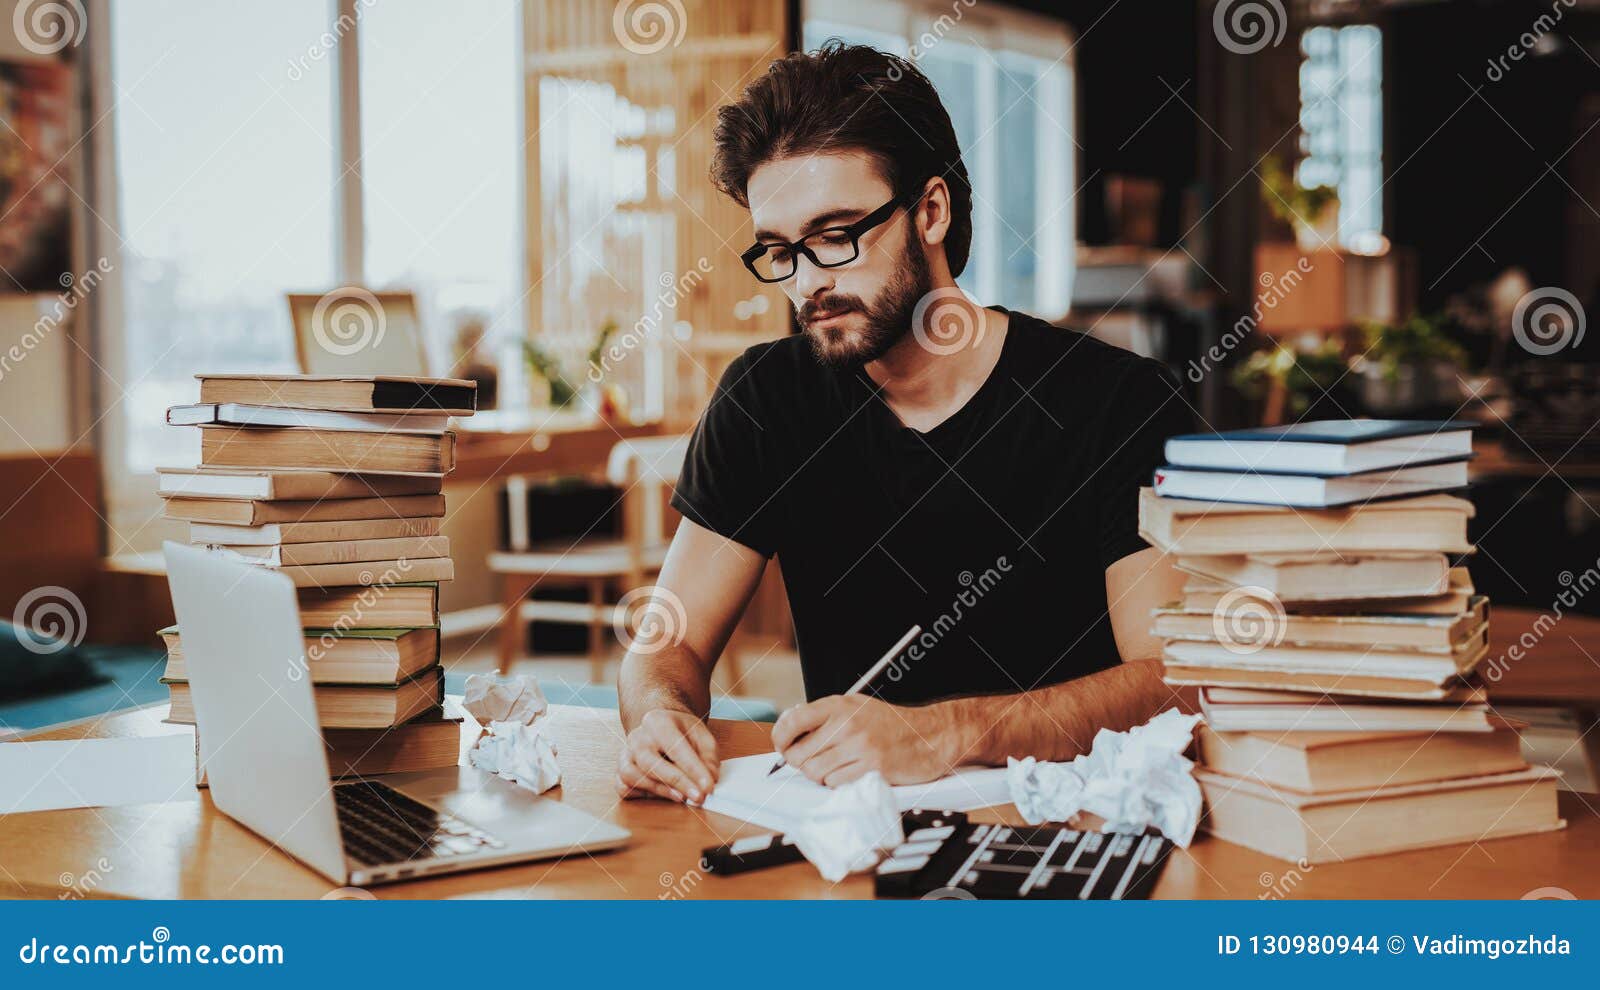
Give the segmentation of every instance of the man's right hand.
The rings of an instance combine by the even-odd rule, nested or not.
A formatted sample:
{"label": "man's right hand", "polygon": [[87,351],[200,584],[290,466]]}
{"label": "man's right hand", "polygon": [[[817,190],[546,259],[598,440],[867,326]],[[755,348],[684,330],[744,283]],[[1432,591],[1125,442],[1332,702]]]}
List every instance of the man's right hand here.
{"label": "man's right hand", "polygon": [[688,712],[665,709],[654,709],[645,714],[638,725],[628,734],[619,762],[618,792],[625,798],[656,796],[680,802],[702,803],[714,786],[719,765],[714,738],[704,723]]}

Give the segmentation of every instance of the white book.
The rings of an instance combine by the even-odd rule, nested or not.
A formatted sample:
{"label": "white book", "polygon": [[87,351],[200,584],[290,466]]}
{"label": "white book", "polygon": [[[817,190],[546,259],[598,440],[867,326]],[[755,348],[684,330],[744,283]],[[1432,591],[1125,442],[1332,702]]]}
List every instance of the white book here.
{"label": "white book", "polygon": [[1231,471],[1316,475],[1343,475],[1470,458],[1472,423],[1457,421],[1335,420],[1305,422],[1275,427],[1173,437],[1165,444],[1165,458],[1172,466]]}
{"label": "white book", "polygon": [[200,403],[170,407],[167,412],[168,425],[222,425],[290,428],[297,427],[330,430],[441,434],[448,430],[449,417],[445,415],[366,413],[229,403]]}
{"label": "white book", "polygon": [[1382,498],[1400,497],[1463,488],[1469,483],[1466,461],[1370,472],[1336,477],[1188,469],[1164,466],[1155,472],[1153,485],[1158,496],[1312,508],[1325,508],[1355,504]]}

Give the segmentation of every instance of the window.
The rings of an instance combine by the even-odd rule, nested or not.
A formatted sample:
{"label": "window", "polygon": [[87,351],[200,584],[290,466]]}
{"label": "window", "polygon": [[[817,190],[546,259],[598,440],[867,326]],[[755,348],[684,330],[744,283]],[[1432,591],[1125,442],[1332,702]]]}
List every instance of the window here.
{"label": "window", "polygon": [[1306,29],[1301,37],[1300,101],[1301,149],[1305,156],[1298,165],[1297,178],[1302,186],[1332,185],[1339,191],[1339,242],[1347,248],[1366,249],[1382,234],[1382,71],[1381,30],[1372,24],[1337,27],[1323,26]]}
{"label": "window", "polygon": [[[135,500],[153,487],[147,476],[156,466],[197,461],[197,431],[165,428],[164,408],[196,399],[194,373],[208,370],[293,372],[297,362],[284,292],[325,290],[348,277],[373,287],[416,291],[436,372],[453,368],[455,325],[467,315],[487,318],[491,343],[522,337],[522,20],[516,0],[476,4],[470,19],[446,4],[385,4],[370,0],[291,0],[228,9],[226,44],[218,44],[216,5],[205,0],[153,0],[142,4],[105,3],[111,58],[109,80],[100,80],[98,115],[106,115],[99,160],[115,181],[114,233],[100,250],[111,250],[120,308],[105,336],[110,356],[101,401],[120,461],[106,463],[112,500]],[[340,45],[357,40],[360,73],[349,79],[337,73]],[[346,231],[339,226],[345,196],[359,196],[361,222]],[[340,183],[340,162],[348,147],[360,150],[360,170]],[[360,105],[359,121],[341,118],[339,106]],[[360,261],[346,274],[341,258]]]}
{"label": "window", "polygon": [[148,472],[158,465],[193,463],[198,451],[197,431],[164,428],[166,406],[195,399],[194,373],[203,369],[293,371],[296,360],[283,293],[287,287],[328,285],[334,278],[334,114],[330,59],[307,60],[295,79],[287,69],[327,29],[329,10],[326,0],[282,0],[269,6],[229,9],[227,44],[217,44],[215,6],[207,0],[164,0],[159,4],[110,4],[114,113],[112,151],[117,182],[118,271],[122,305],[121,346],[101,384],[103,401],[123,439],[124,471]]}
{"label": "window", "polygon": [[833,37],[910,57],[933,82],[949,112],[973,186],[973,250],[960,286],[986,304],[997,303],[1053,319],[1067,312],[1073,273],[1076,213],[1071,203],[1076,173],[1073,138],[1071,34],[1061,22],[1013,11],[992,9],[967,0],[928,3],[921,0],[808,0],[804,8],[803,43],[809,51]]}
{"label": "window", "polygon": [[425,326],[432,328],[431,366],[444,372],[456,361],[453,332],[458,321],[469,314],[489,320],[488,339],[501,343],[522,337],[521,264],[522,129],[520,53],[522,22],[515,2],[476,4],[470,18],[452,4],[363,3],[359,27],[364,280],[369,287],[415,291]]}

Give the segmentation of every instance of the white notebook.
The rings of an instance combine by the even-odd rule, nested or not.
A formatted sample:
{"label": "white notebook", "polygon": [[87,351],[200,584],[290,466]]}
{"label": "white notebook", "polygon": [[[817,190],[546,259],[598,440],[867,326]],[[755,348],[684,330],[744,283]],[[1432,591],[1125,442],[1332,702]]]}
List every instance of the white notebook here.
{"label": "white notebook", "polygon": [[[811,781],[791,766],[772,774],[767,773],[779,757],[776,752],[722,761],[717,785],[702,805],[707,810],[752,823],[779,832],[786,831],[829,796],[831,789]],[[957,811],[968,811],[1011,802],[1004,768],[964,767],[941,779],[921,784],[893,787],[899,810],[918,808]]]}

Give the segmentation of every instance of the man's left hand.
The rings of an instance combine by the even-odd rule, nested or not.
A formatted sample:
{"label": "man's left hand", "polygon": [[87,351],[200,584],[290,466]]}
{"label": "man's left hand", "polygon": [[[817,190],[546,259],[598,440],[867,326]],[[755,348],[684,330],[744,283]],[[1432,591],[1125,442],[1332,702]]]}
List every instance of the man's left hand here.
{"label": "man's left hand", "polygon": [[773,743],[786,762],[812,780],[830,786],[848,783],[876,769],[891,785],[908,784],[937,779],[952,770],[958,757],[949,725],[940,725],[931,708],[896,706],[865,695],[829,696],[788,710],[779,719],[773,729]]}

